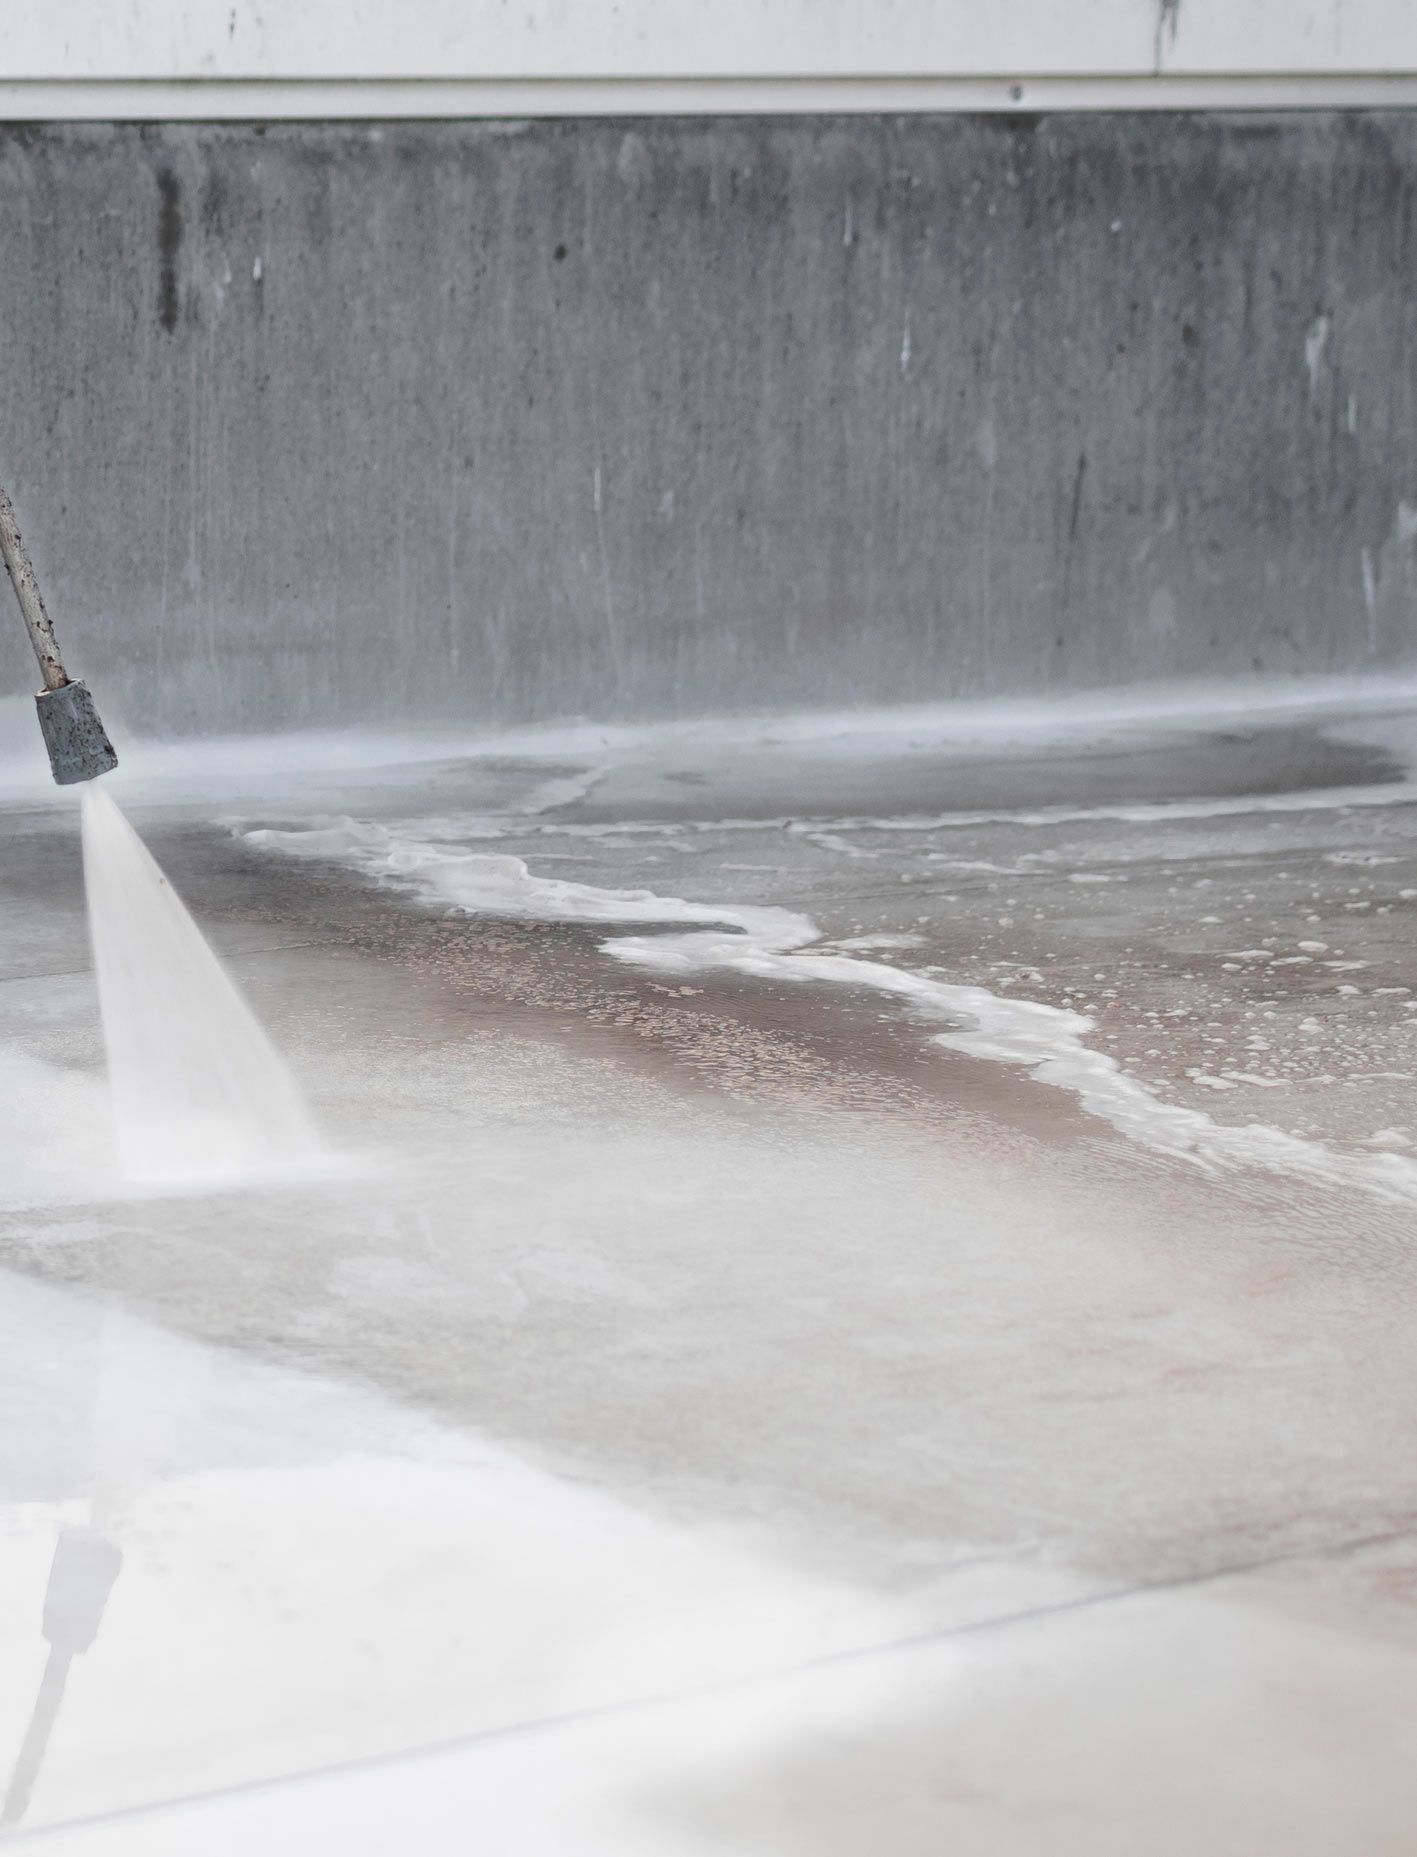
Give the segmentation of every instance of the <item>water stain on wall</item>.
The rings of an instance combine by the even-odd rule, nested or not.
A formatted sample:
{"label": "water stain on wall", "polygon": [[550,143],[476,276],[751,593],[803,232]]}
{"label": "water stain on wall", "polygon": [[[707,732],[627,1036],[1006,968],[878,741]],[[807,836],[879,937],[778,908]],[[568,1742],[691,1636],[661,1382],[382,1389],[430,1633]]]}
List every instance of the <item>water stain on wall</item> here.
{"label": "water stain on wall", "polygon": [[162,329],[170,335],[177,327],[179,309],[178,260],[183,234],[183,222],[180,181],[171,167],[163,167],[157,173],[159,204],[156,245],[158,258],[158,320]]}

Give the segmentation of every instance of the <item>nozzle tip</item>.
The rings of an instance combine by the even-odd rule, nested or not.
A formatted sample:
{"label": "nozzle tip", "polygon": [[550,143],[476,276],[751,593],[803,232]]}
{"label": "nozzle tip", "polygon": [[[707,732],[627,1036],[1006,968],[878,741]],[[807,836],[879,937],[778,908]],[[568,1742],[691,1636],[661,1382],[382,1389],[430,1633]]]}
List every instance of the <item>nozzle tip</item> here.
{"label": "nozzle tip", "polygon": [[61,785],[88,781],[114,770],[118,759],[97,714],[91,694],[83,682],[70,682],[54,690],[43,691],[36,699],[40,725],[48,751],[54,780]]}

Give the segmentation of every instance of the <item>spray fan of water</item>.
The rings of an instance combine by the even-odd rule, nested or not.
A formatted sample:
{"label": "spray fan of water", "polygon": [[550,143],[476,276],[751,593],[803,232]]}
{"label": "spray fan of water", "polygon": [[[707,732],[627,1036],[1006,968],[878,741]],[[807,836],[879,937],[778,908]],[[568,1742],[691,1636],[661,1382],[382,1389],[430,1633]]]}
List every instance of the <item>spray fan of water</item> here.
{"label": "spray fan of water", "polygon": [[132,1181],[238,1184],[303,1171],[321,1154],[315,1127],[289,1071],[160,868],[115,802],[95,783],[83,792],[82,843],[90,927],[122,1172]]}

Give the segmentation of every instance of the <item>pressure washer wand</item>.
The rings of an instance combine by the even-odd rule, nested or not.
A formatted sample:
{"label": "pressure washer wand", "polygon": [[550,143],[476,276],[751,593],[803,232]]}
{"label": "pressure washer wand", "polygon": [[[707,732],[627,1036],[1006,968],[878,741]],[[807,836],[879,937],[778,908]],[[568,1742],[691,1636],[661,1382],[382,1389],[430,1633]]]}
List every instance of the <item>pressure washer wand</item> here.
{"label": "pressure washer wand", "polygon": [[91,694],[84,683],[70,680],[61,661],[53,627],[45,607],[31,560],[19,532],[10,498],[0,486],[0,550],[40,666],[45,688],[36,698],[40,724],[56,784],[70,784],[90,780],[113,770],[118,759],[96,712]]}
{"label": "pressure washer wand", "polygon": [[57,1540],[43,1608],[43,1635],[51,1646],[33,1712],[0,1809],[0,1826],[15,1824],[23,1818],[56,1721],[73,1657],[91,1648],[101,1624],[109,1596],[123,1564],[123,1554],[118,1545],[90,1527],[76,1526],[62,1530]]}

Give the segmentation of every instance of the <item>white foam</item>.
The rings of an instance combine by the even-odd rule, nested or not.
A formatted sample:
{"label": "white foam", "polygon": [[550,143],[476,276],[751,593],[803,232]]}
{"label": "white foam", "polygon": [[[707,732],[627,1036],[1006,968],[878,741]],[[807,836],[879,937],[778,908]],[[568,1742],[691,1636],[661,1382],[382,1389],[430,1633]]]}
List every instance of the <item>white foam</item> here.
{"label": "white foam", "polygon": [[330,859],[400,883],[465,911],[523,919],[631,923],[724,924],[736,929],[752,946],[791,948],[818,938],[811,919],[771,906],[735,905],[711,908],[643,890],[604,889],[569,880],[534,876],[522,859],[512,856],[477,853],[401,837],[388,827],[345,818],[321,827],[293,830],[257,829],[243,833],[247,843],[301,855]]}
{"label": "white foam", "polygon": [[928,833],[952,828],[998,825],[1041,827],[1098,821],[1137,824],[1161,824],[1266,814],[1292,814],[1412,804],[1417,801],[1417,781],[1404,779],[1386,783],[1259,794],[1094,805],[964,810],[923,815],[859,816],[820,822],[839,829],[908,833]]}
{"label": "white foam", "polygon": [[1150,1149],[1212,1169],[1259,1168],[1328,1186],[1354,1188],[1394,1201],[1417,1204],[1417,1162],[1393,1153],[1351,1155],[1325,1144],[1262,1125],[1224,1126],[1200,1111],[1162,1101],[1110,1057],[1085,1043],[1094,1020],[1070,1010],[1013,998],[850,955],[812,951],[821,935],[811,918],[776,906],[697,903],[644,890],[614,890],[534,875],[522,859],[456,849],[404,837],[384,826],[347,818],[313,829],[247,831],[246,842],[293,855],[335,860],[455,910],[532,919],[663,926],[680,931],[612,936],[602,950],[618,961],[672,975],[722,969],[790,983],[823,983],[866,988],[892,996],[922,1018],[950,1022],[934,1042],[973,1057],[1025,1068],[1039,1081],[1074,1094],[1086,1110]]}

